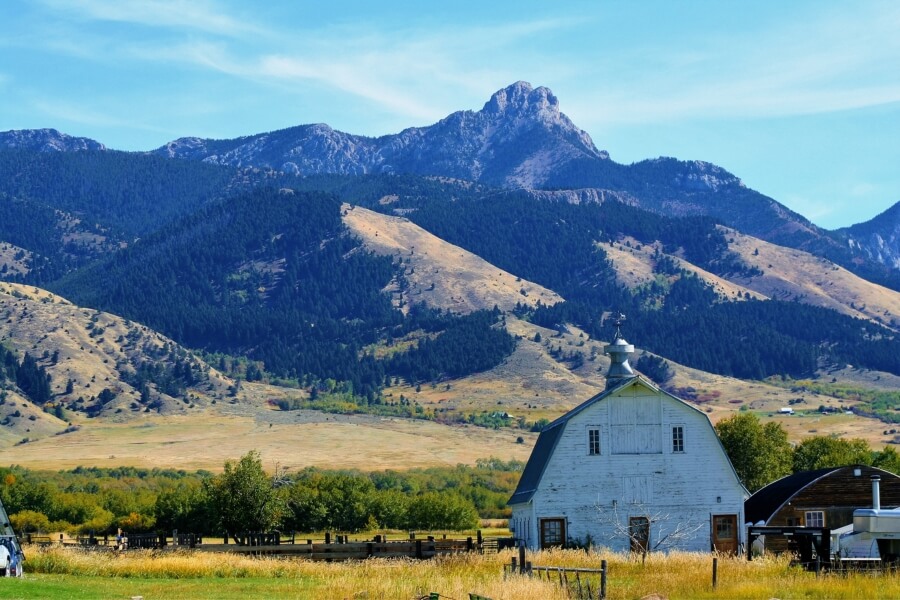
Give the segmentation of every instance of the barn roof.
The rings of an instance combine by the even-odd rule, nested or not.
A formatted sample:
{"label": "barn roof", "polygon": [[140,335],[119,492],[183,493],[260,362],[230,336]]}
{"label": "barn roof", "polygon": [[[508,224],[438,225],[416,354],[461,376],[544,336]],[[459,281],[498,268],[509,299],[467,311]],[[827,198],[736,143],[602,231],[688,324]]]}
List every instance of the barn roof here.
{"label": "barn roof", "polygon": [[754,524],[760,521],[767,522],[774,513],[792,497],[812,483],[831,473],[840,469],[842,467],[832,467],[817,470],[800,472],[782,478],[771,483],[755,492],[745,503],[745,517],[747,521]]}
{"label": "barn roof", "polygon": [[527,502],[536,490],[550,456],[564,428],[563,423],[557,421],[542,430],[526,465],[517,487],[507,504],[516,504]]}

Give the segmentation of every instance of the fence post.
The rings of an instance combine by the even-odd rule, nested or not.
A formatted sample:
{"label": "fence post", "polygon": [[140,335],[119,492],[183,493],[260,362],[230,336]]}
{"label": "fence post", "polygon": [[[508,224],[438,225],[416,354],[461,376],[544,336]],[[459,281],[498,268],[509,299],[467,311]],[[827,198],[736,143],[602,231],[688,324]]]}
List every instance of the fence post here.
{"label": "fence post", "polygon": [[601,560],[601,576],[600,583],[599,600],[605,600],[607,596],[607,560]]}
{"label": "fence post", "polygon": [[330,544],[331,542],[331,534],[330,532],[326,532],[325,535],[325,544]]}
{"label": "fence post", "polygon": [[717,586],[717,567],[718,561],[717,557],[714,556],[712,566],[712,586],[715,590]]}
{"label": "fence post", "polygon": [[519,557],[520,573],[524,574],[525,570],[525,558],[526,552],[524,542],[522,542],[519,547]]}
{"label": "fence post", "polygon": [[517,570],[517,558],[512,556],[511,561],[511,574],[515,574]]}
{"label": "fence post", "polygon": [[415,549],[416,557],[417,559],[421,559],[423,558],[422,547],[422,541],[423,540],[419,539],[415,541]]}

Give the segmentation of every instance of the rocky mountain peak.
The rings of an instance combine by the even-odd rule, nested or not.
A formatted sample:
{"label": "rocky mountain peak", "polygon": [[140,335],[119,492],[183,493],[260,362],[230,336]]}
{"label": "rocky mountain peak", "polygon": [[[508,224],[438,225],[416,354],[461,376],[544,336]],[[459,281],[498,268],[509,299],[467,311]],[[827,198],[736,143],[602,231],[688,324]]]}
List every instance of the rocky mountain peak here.
{"label": "rocky mountain peak", "polygon": [[50,128],[45,129],[23,130],[12,130],[0,133],[0,148],[32,150],[43,152],[63,152],[93,150],[105,150],[106,146],[92,139],[81,137],[74,137]]}
{"label": "rocky mountain peak", "polygon": [[552,91],[545,87],[533,88],[529,82],[519,81],[509,86],[496,92],[484,106],[484,112],[500,115],[512,114],[525,116],[541,113],[548,113],[559,116],[559,103]]}
{"label": "rocky mountain peak", "polygon": [[833,233],[848,247],[852,250],[861,253],[871,260],[894,269],[900,269],[900,201],[869,221],[837,230]]}

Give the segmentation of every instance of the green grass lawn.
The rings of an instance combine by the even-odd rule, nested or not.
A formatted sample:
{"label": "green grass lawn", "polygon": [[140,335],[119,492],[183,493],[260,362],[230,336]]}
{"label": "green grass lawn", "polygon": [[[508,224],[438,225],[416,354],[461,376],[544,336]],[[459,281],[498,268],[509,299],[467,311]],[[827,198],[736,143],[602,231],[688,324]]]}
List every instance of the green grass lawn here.
{"label": "green grass lawn", "polygon": [[261,578],[194,578],[184,579],[126,578],[67,575],[28,574],[22,579],[0,578],[0,598],[7,600],[42,600],[55,599],[88,600],[129,599],[140,595],[144,600],[165,599],[177,599],[244,600],[260,598],[316,598],[315,591],[322,583],[309,580]]}

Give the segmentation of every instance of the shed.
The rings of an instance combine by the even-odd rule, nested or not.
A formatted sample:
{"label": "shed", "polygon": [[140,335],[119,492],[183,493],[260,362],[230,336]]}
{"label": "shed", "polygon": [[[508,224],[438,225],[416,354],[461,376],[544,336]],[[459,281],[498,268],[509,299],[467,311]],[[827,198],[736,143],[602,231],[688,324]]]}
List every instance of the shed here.
{"label": "shed", "polygon": [[[878,474],[881,478],[881,506],[893,508],[900,506],[900,477],[882,469],[860,465],[855,465],[800,472],[782,478],[758,490],[745,502],[746,521],[752,525],[826,527],[832,530],[852,524],[854,509],[873,507],[871,476]],[[768,535],[765,541],[765,550],[780,552],[787,550],[787,541],[784,537]]]}

